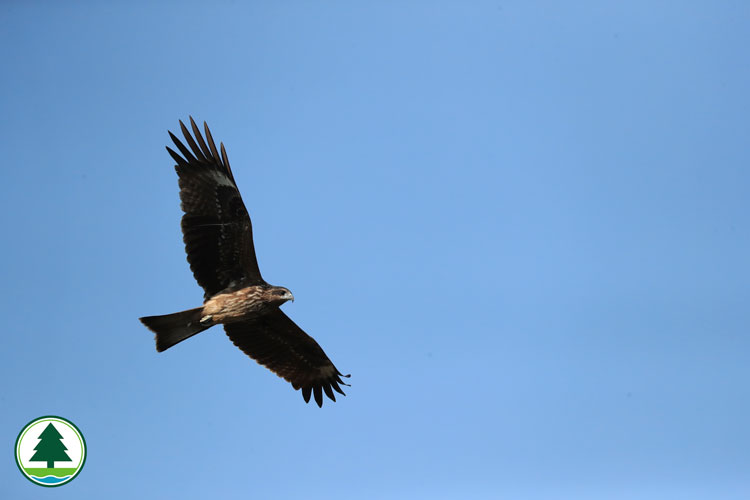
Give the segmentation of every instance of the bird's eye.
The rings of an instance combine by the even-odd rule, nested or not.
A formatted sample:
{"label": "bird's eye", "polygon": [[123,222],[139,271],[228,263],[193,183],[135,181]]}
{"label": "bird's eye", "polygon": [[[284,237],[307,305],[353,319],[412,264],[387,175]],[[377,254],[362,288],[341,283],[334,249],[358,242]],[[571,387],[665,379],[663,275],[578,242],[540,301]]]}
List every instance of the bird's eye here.
{"label": "bird's eye", "polygon": [[285,294],[286,292],[282,290],[279,290],[275,291],[276,296],[277,295],[281,295],[280,296]]}

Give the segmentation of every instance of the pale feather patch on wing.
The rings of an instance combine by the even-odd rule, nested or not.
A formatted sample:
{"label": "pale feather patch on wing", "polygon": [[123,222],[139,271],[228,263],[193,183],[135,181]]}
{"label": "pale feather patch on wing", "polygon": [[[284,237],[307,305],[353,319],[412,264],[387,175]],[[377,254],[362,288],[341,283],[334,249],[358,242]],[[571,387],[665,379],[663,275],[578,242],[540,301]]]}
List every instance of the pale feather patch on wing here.
{"label": "pale feather patch on wing", "polygon": [[234,182],[228,176],[222,172],[215,170],[211,170],[210,174],[213,179],[218,186],[223,186],[230,187],[236,189]]}

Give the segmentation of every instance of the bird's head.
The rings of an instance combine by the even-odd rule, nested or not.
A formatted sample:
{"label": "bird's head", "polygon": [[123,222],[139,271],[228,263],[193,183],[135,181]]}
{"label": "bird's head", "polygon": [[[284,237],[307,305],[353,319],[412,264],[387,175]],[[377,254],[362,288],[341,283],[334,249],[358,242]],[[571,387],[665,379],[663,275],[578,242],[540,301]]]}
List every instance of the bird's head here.
{"label": "bird's head", "polygon": [[294,301],[294,297],[290,290],[284,287],[270,286],[266,291],[266,298],[268,301],[279,305],[289,300]]}

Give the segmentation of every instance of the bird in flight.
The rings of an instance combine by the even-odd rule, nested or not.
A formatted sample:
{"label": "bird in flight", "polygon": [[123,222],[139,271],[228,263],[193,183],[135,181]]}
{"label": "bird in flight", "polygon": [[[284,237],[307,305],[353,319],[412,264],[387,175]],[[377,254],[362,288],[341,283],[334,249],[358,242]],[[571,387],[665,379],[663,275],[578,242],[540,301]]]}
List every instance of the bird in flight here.
{"label": "bird in flight", "polygon": [[180,127],[189,148],[170,132],[170,137],[181,154],[167,147],[169,153],[175,161],[179,180],[181,207],[184,213],[181,224],[188,262],[196,280],[205,292],[203,306],[176,313],[138,318],[142,323],[155,333],[156,349],[161,352],[190,337],[218,324],[222,324],[230,340],[246,354],[292,384],[295,390],[300,390],[306,403],[313,394],[318,407],[322,406],[324,393],[335,402],[334,391],[344,395],[340,385],[347,385],[340,377],[349,377],[340,373],[317,342],[292,321],[280,308],[282,304],[295,298],[287,288],[268,284],[261,276],[254,248],[251,221],[234,179],[223,142],[218,152],[208,126],[204,121],[206,141],[191,116],[192,136],[181,120]]}

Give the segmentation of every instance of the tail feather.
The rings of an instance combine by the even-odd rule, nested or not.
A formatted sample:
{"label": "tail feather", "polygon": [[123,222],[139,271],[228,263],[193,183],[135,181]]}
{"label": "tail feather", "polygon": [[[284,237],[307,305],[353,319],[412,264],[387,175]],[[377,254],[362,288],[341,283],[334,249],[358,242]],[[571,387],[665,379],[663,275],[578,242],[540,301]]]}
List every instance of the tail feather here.
{"label": "tail feather", "polygon": [[161,352],[188,338],[209,328],[212,324],[204,325],[199,322],[202,317],[203,306],[193,309],[166,315],[142,317],[140,320],[145,326],[155,333],[156,347],[157,351]]}

